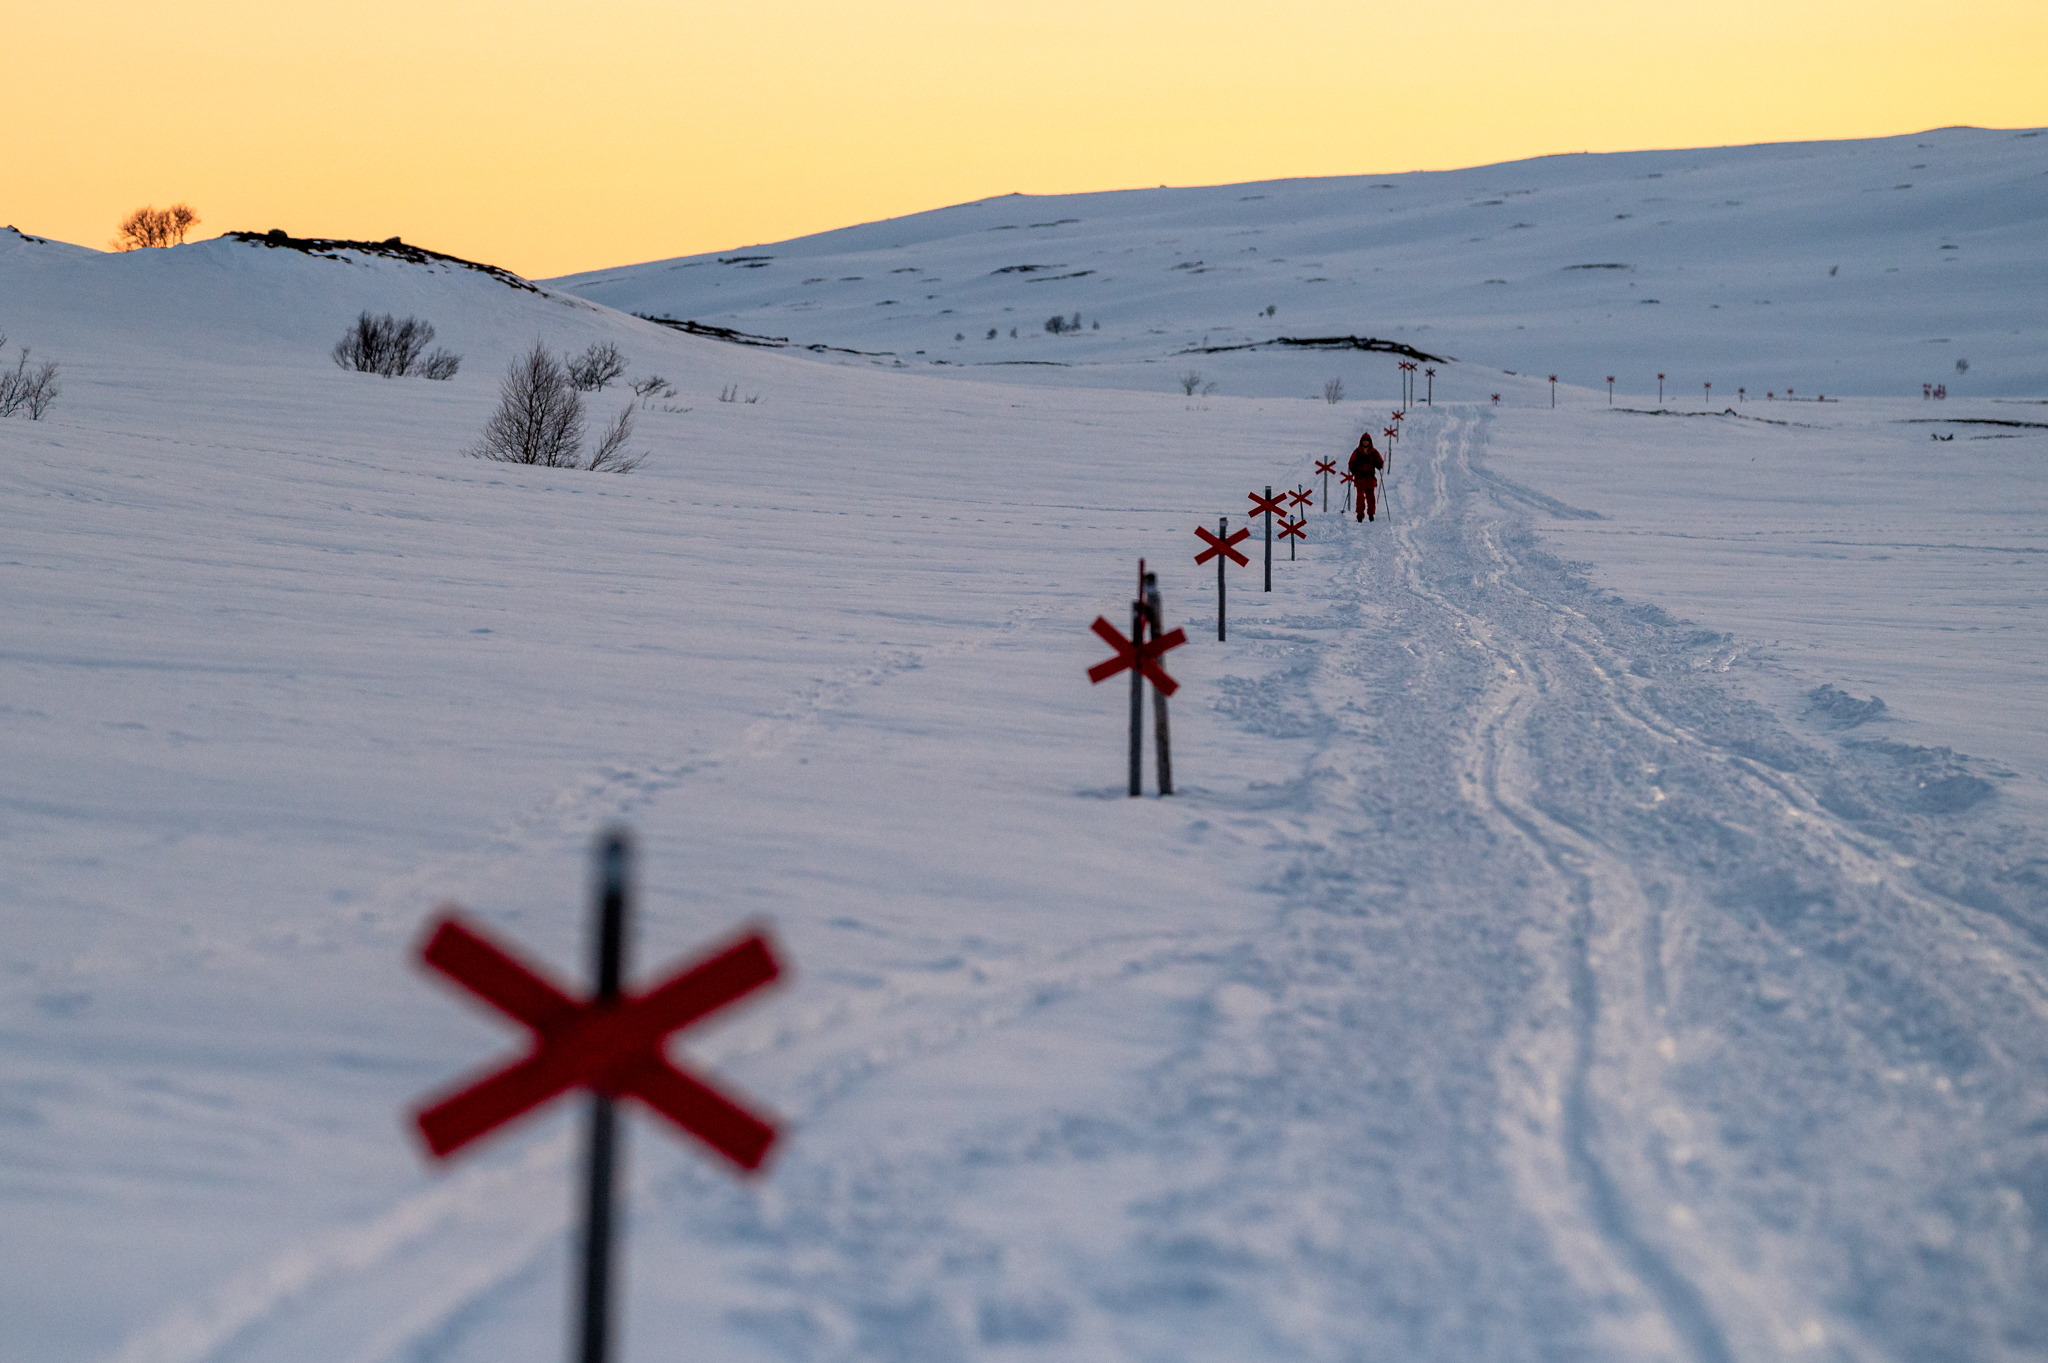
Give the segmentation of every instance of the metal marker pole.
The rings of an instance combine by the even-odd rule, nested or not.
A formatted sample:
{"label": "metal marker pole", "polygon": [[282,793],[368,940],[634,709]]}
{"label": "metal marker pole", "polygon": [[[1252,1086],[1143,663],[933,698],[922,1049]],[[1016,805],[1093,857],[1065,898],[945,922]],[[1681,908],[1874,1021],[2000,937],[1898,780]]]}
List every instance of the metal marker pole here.
{"label": "metal marker pole", "polygon": [[[614,1178],[618,1161],[619,1131],[613,1097],[599,1092],[590,1098],[586,1193],[579,1363],[607,1363],[611,1320],[611,1282],[613,1262]],[[597,850],[598,880],[593,947],[594,998],[615,1001],[620,993],[624,962],[632,846],[623,829],[613,829],[601,836]]]}
{"label": "metal marker pole", "polygon": [[[1226,568],[1229,555],[1227,549],[1218,553],[1218,613],[1217,622],[1219,643],[1226,640],[1225,604],[1226,594]],[[1227,516],[1219,518],[1218,539],[1227,545]]]}
{"label": "metal marker pole", "polygon": [[1271,485],[1267,485],[1266,490],[1267,509],[1265,517],[1265,546],[1264,591],[1271,592],[1272,570],[1273,513],[1271,509],[1272,493]]}
{"label": "metal marker pole", "polygon": [[1141,795],[1141,769],[1143,674],[1137,663],[1143,652],[1145,620],[1142,582],[1143,578],[1143,559],[1139,561],[1140,591],[1133,605],[1131,641],[1134,649],[1130,699],[1129,765],[1129,795],[1134,798]]}
{"label": "metal marker pole", "polygon": [[[1173,794],[1167,695],[1155,682],[1153,689],[1156,764],[1159,793],[1162,797]],[[1144,597],[1149,625],[1155,642],[1163,635],[1163,599],[1157,583],[1156,574],[1144,574]]]}

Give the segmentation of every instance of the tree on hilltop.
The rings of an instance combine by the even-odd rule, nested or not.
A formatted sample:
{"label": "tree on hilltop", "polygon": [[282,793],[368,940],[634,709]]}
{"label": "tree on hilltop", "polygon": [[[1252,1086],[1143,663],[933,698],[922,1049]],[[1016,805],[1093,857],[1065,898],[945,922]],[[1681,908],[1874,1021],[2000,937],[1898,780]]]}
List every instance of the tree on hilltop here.
{"label": "tree on hilltop", "polygon": [[163,210],[148,206],[138,209],[122,222],[111,244],[118,252],[145,248],[159,248],[182,244],[189,229],[201,222],[197,213],[186,204],[180,203]]}

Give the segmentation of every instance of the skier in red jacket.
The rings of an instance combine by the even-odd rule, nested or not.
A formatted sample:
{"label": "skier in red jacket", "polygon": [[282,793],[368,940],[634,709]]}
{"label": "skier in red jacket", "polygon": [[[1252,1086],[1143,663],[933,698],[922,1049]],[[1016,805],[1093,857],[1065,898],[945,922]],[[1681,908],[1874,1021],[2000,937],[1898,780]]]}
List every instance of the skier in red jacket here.
{"label": "skier in red jacket", "polygon": [[1376,499],[1377,473],[1385,467],[1385,462],[1373,443],[1370,433],[1365,432],[1350,457],[1347,466],[1355,481],[1357,520],[1376,519]]}

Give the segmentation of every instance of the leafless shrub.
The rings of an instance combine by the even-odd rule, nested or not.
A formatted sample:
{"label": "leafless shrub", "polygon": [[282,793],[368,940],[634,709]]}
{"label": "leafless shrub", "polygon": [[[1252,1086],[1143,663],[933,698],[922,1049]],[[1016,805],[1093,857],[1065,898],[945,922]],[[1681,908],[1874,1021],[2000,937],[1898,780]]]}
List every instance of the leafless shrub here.
{"label": "leafless shrub", "polygon": [[620,410],[616,418],[609,424],[585,467],[590,470],[623,473],[629,472],[640,466],[648,456],[646,452],[630,455],[623,449],[633,430],[632,407],[628,406]]}
{"label": "leafless shrub", "polygon": [[581,356],[565,357],[565,370],[568,382],[578,391],[599,391],[622,376],[627,370],[627,361],[616,345],[610,342],[592,343]]}
{"label": "leafless shrub", "polygon": [[459,371],[460,357],[443,348],[429,354],[423,353],[436,334],[432,324],[410,316],[401,321],[390,314],[375,315],[365,310],[346,331],[331,353],[335,363],[343,369],[389,377],[416,376],[437,380],[451,379]]}
{"label": "leafless shrub", "polygon": [[130,251],[143,248],[161,248],[183,243],[189,229],[200,222],[198,215],[187,205],[181,203],[164,210],[146,207],[137,210],[121,223],[111,244],[117,251]]}
{"label": "leafless shrub", "polygon": [[1056,335],[1060,334],[1067,329],[1067,321],[1064,315],[1054,315],[1045,321],[1043,325],[1045,330],[1050,333]]}
{"label": "leafless shrub", "polygon": [[667,399],[675,396],[677,389],[668,381],[659,375],[651,375],[635,381],[629,386],[644,405],[657,399]]}
{"label": "leafless shrub", "polygon": [[[45,361],[31,369],[29,362],[30,349],[24,345],[20,351],[16,368],[10,372],[0,368],[0,418],[23,412],[32,420],[40,420],[62,390],[58,380],[58,365],[52,361]],[[0,334],[0,347],[4,347],[7,338]]]}
{"label": "leafless shrub", "polygon": [[1323,395],[1326,402],[1333,405],[1338,403],[1343,399],[1345,390],[1341,378],[1331,378],[1323,385]]}
{"label": "leafless shrub", "polygon": [[566,366],[537,341],[531,351],[512,362],[501,386],[501,404],[486,424],[481,441],[465,453],[498,462],[624,473],[639,467],[648,455],[629,455],[623,449],[633,430],[631,403],[607,426],[587,460],[582,452],[586,420],[583,399],[571,383]]}
{"label": "leafless shrub", "polygon": [[718,400],[723,403],[729,403],[736,402],[738,398],[739,387],[735,384],[722,387]]}
{"label": "leafless shrub", "polygon": [[470,455],[499,462],[557,467],[575,467],[585,424],[582,399],[571,386],[562,365],[537,341],[532,350],[512,363],[502,384],[500,405],[486,424],[481,441],[468,451]]}
{"label": "leafless shrub", "polygon": [[412,372],[417,376],[428,380],[443,381],[454,378],[459,369],[461,357],[443,348],[438,348],[421,360]]}
{"label": "leafless shrub", "polygon": [[1182,387],[1185,395],[1192,396],[1200,390],[1204,380],[1202,374],[1198,371],[1192,369],[1184,372],[1178,377],[1178,381]]}

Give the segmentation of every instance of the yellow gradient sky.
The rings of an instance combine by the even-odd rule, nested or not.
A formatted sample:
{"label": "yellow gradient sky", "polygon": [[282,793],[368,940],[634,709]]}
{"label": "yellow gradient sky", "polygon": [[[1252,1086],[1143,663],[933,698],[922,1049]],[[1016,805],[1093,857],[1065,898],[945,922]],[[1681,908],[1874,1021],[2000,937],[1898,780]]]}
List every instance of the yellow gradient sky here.
{"label": "yellow gradient sky", "polygon": [[1451,167],[1557,152],[1890,135],[1953,124],[2024,128],[2048,123],[2048,0],[1984,0],[1962,7],[1880,0],[1671,4],[1457,0],[1422,3],[903,0],[868,4],[767,0],[725,4],[436,0],[401,6],[70,0],[11,7],[6,18],[8,151],[0,177],[0,223],[97,247],[131,208],[187,200],[202,214],[201,238],[236,228],[408,240],[539,276],[762,242],[1009,191],[1052,192]]}

